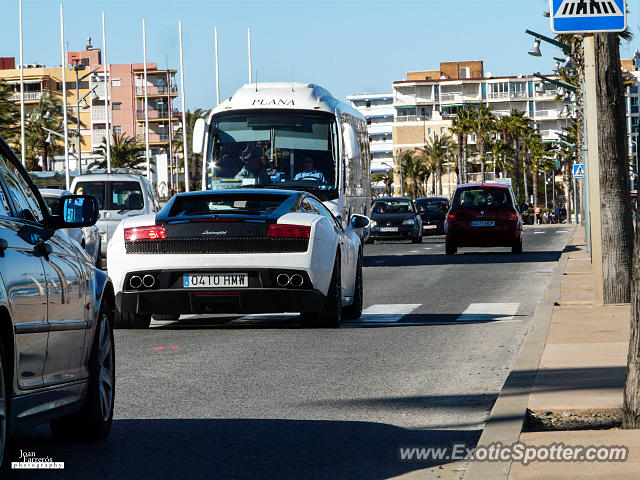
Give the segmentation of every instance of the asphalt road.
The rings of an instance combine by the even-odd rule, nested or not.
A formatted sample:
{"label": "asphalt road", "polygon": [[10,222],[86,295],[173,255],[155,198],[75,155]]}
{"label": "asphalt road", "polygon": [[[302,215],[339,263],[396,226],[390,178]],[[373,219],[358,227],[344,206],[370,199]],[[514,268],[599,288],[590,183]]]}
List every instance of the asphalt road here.
{"label": "asphalt road", "polygon": [[296,316],[192,318],[175,323],[155,324],[149,331],[116,331],[117,377],[116,408],[112,434],[106,442],[87,445],[55,443],[45,426],[30,431],[17,438],[12,456],[21,448],[65,463],[65,471],[15,471],[12,478],[145,479],[388,479],[436,464],[399,461],[399,446],[444,446],[459,442],[473,447],[480,435],[485,420],[516,357],[535,310],[570,234],[569,226],[526,227],[523,255],[513,255],[506,249],[461,249],[456,256],[444,256],[444,237],[426,237],[422,245],[389,242],[365,247],[365,314],[360,321],[347,323],[337,330],[310,329],[298,324]]}

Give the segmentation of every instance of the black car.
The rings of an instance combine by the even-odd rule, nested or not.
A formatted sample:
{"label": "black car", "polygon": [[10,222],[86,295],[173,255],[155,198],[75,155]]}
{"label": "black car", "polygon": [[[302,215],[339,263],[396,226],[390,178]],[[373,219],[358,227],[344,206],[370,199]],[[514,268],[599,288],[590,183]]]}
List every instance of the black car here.
{"label": "black car", "polygon": [[372,206],[371,217],[371,230],[369,239],[369,243],[373,243],[376,240],[399,239],[411,239],[413,243],[422,243],[422,220],[417,213],[413,202],[410,198],[402,197],[388,197],[375,199]]}
{"label": "black car", "polygon": [[113,336],[114,294],[111,282],[105,273],[95,268],[91,259],[78,243],[59,230],[66,228],[78,228],[94,225],[98,217],[98,204],[94,197],[83,195],[62,196],[57,211],[51,212],[24,168],[5,142],[0,137],[0,478],[7,463],[6,448],[8,435],[13,432],[49,422],[54,438],[73,441],[105,439],[111,429],[115,386],[115,365]]}
{"label": "black car", "polygon": [[422,230],[423,234],[429,234],[444,235],[444,223],[446,215],[450,207],[449,199],[445,197],[426,197],[416,199],[415,203],[416,209],[422,220]]}

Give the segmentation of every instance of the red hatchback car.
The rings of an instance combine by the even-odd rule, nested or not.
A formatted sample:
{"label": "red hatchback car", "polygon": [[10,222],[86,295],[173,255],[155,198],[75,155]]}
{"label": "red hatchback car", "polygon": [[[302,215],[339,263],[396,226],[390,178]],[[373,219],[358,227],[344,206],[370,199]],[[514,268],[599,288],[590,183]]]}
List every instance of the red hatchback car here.
{"label": "red hatchback car", "polygon": [[511,188],[507,185],[495,184],[463,184],[456,188],[451,208],[447,214],[445,222],[446,244],[446,254],[451,255],[457,252],[458,247],[471,247],[498,246],[511,247],[513,253],[522,253],[522,219],[516,207],[516,202]]}

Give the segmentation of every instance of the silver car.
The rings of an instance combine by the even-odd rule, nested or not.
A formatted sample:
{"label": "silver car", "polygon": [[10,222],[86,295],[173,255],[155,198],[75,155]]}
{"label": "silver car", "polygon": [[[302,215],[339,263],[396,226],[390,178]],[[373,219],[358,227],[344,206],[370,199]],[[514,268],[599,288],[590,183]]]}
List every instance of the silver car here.
{"label": "silver car", "polygon": [[112,173],[110,174],[93,174],[81,175],[75,178],[71,186],[71,191],[75,194],[93,195],[98,201],[100,212],[100,218],[97,223],[101,238],[101,257],[106,257],[108,242],[116,228],[122,219],[143,214],[156,213],[161,209],[152,185],[145,176],[136,174]]}
{"label": "silver car", "polygon": [[[98,268],[102,268],[102,257],[100,248],[101,240],[99,229],[95,224],[89,227],[61,229],[60,231],[66,234],[81,245],[92,260],[93,264]],[[58,189],[42,189],[41,187],[40,192],[51,213],[56,215],[59,210],[61,197],[72,195],[70,191]]]}
{"label": "silver car", "polygon": [[77,242],[58,232],[62,229],[87,227],[96,223],[99,209],[95,198],[88,196],[62,196],[58,215],[52,215],[24,168],[0,136],[0,473],[7,462],[6,447],[9,433],[48,422],[55,438],[74,441],[100,440],[107,437],[112,425],[115,385],[115,364],[113,334],[114,298],[113,287],[107,275],[95,267]]}

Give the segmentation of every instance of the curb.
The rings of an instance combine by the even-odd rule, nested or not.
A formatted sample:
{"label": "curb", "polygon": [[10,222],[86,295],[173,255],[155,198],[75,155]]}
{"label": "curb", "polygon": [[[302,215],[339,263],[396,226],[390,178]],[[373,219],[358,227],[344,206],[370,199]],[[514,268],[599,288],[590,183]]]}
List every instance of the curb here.
{"label": "curb", "polygon": [[[539,363],[545,347],[549,328],[555,303],[560,297],[561,282],[570,255],[565,246],[543,298],[535,310],[531,327],[526,337],[515,364],[505,382],[485,424],[485,426],[477,444],[486,446],[499,442],[504,445],[511,445],[517,442],[522,431],[527,409],[529,395],[537,374]],[[478,462],[470,461],[463,480],[508,479],[512,461],[495,462]],[[574,226],[566,246],[573,241],[576,227]]]}

